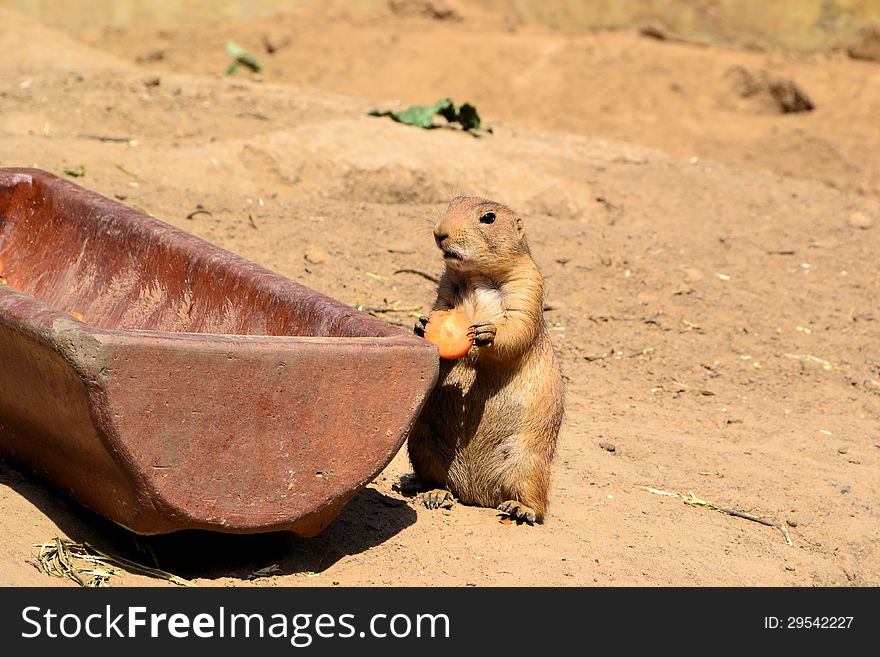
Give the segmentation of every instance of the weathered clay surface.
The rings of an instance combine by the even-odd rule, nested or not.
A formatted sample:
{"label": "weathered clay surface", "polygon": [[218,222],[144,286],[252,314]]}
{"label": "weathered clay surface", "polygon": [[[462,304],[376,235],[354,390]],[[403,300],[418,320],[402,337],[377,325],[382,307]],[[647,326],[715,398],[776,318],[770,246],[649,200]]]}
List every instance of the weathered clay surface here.
{"label": "weathered clay surface", "polygon": [[191,528],[247,533],[283,529],[308,537],[322,531],[357,490],[374,477],[396,454],[438,373],[436,348],[398,328],[356,310],[130,208],[39,170],[0,169],[0,261],[5,284],[0,285],[0,456],[28,466],[90,508],[139,533],[148,534]]}

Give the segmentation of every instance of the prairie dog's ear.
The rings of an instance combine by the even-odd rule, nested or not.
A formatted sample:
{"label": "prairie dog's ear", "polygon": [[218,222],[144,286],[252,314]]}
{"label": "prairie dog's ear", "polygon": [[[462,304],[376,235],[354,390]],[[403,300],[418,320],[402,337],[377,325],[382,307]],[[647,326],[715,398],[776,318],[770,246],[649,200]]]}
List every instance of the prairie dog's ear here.
{"label": "prairie dog's ear", "polygon": [[522,218],[516,214],[514,223],[517,234],[521,239],[524,235],[524,227]]}

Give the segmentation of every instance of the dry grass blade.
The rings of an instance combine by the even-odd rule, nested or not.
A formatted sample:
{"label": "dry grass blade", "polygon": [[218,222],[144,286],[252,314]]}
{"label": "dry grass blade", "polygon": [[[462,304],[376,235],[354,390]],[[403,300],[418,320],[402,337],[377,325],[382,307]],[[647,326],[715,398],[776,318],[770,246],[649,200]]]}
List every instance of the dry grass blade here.
{"label": "dry grass blade", "polygon": [[844,370],[841,366],[821,358],[808,354],[800,354],[784,353],[785,357],[803,362],[808,362],[820,365],[824,371],[840,371]]}
{"label": "dry grass blade", "polygon": [[280,567],[279,564],[271,564],[271,565],[261,569],[255,571],[248,576],[248,579],[251,580],[263,577],[267,577],[271,576],[280,571]]}
{"label": "dry grass blade", "polygon": [[67,577],[82,586],[88,586],[90,582],[83,578],[79,569],[73,564],[73,557],[68,550],[69,542],[57,537],[51,542],[37,545],[40,549],[35,566],[50,576],[60,578]]}
{"label": "dry grass blade", "polygon": [[790,535],[787,528],[784,523],[771,518],[759,516],[736,509],[722,507],[710,502],[698,498],[690,491],[688,498],[683,498],[685,503],[694,506],[699,506],[720,512],[731,516],[745,519],[779,529],[785,538],[788,545],[793,545]]}
{"label": "dry grass blade", "polygon": [[148,567],[118,556],[109,555],[98,550],[89,544],[84,542],[83,546],[86,550],[90,550],[94,555],[91,560],[99,558],[108,563],[116,565],[136,573],[151,577],[162,579],[181,586],[195,586],[192,582],[157,568]]}
{"label": "dry grass blade", "polygon": [[116,566],[131,572],[168,581],[181,586],[194,586],[191,582],[160,569],[148,567],[120,557],[104,553],[87,543],[79,543],[57,537],[50,542],[35,545],[39,550],[36,562],[27,562],[49,575],[55,577],[67,577],[81,586],[88,587],[108,586],[111,576],[119,576],[119,570],[108,566]]}
{"label": "dry grass blade", "polygon": [[130,171],[121,165],[119,164],[114,164],[117,169],[137,182],[143,182],[143,179],[135,173]]}
{"label": "dry grass blade", "polygon": [[779,529],[789,546],[793,546],[790,534],[787,527],[783,522],[767,517],[760,516],[736,509],[723,507],[697,497],[693,492],[689,492],[687,496],[682,495],[678,493],[650,487],[640,486],[639,488],[653,494],[674,497],[680,499],[686,504],[693,506],[698,506],[723,513],[730,516],[741,518]]}

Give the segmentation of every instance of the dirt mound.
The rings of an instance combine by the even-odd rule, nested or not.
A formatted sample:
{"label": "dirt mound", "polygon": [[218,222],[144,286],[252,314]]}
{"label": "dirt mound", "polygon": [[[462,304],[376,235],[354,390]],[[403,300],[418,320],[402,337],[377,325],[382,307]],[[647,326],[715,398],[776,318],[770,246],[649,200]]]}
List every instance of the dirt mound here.
{"label": "dirt mound", "polygon": [[[429,232],[432,222],[457,192],[494,197],[523,211],[533,252],[548,281],[547,321],[567,379],[567,405],[547,522],[541,528],[501,524],[492,510],[462,507],[431,513],[412,494],[403,452],[320,537],[180,535],[143,539],[113,527],[3,464],[0,468],[0,584],[58,585],[26,564],[35,544],[61,534],[147,561],[207,585],[590,585],[595,584],[880,585],[880,357],[876,352],[880,207],[874,198],[879,171],[869,160],[876,139],[871,65],[825,58],[783,58],[650,41],[628,34],[575,36],[547,31],[508,32],[503,20],[475,25],[464,8],[459,21],[389,15],[330,19],[304,14],[187,29],[106,34],[88,49],[13,13],[4,13],[0,41],[9,55],[0,62],[0,165],[35,165],[54,172],[82,164],[86,175],[77,182],[142,209],[324,292],[406,327],[428,308],[442,263]],[[807,90],[816,110],[791,115],[724,108],[725,71],[736,64],[790,78]],[[496,132],[479,138],[461,131],[416,129],[366,114],[379,103],[432,101],[445,96],[474,101]],[[228,37],[257,52],[266,64],[264,75],[223,76]],[[657,491],[677,492],[787,523],[793,545],[777,529],[686,503]],[[291,38],[271,54],[260,50],[263,36]],[[248,579],[256,570],[275,565],[271,576]],[[126,573],[122,584],[150,583]],[[161,58],[136,58],[161,48]]]}
{"label": "dirt mound", "polygon": [[[880,198],[880,166],[871,154],[880,149],[880,137],[874,127],[880,104],[880,88],[872,82],[877,65],[853,60],[837,54],[791,55],[712,49],[704,46],[639,37],[635,32],[572,34],[510,24],[507,13],[480,11],[470,5],[451,5],[461,21],[437,20],[419,12],[325,10],[307,2],[296,10],[267,18],[178,28],[109,29],[86,36],[90,43],[133,61],[159,50],[164,57],[144,66],[209,75],[221,74],[229,60],[223,44],[231,38],[259,55],[264,67],[258,79],[313,87],[363,97],[378,105],[429,103],[446,96],[476,104],[485,119],[636,142],[685,157],[695,156],[824,182],[838,188]],[[815,111],[796,114],[772,112],[758,117],[750,104],[731,103],[729,70],[765,71],[771,82],[790,79],[816,107]],[[785,156],[766,144],[784,144]],[[786,85],[775,84],[776,93],[786,94]],[[269,54],[266,43],[278,44]]]}

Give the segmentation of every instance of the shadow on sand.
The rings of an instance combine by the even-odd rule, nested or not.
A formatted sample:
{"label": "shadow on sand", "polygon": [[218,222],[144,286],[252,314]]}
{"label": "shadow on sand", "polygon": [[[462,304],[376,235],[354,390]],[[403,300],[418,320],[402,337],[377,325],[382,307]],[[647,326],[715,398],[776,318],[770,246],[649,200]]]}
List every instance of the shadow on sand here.
{"label": "shadow on sand", "polygon": [[[188,579],[232,577],[244,580],[252,578],[255,571],[277,565],[271,574],[281,575],[324,571],[342,558],[360,553],[384,542],[415,522],[417,514],[405,501],[389,496],[369,487],[362,490],[349,502],[337,518],[317,537],[305,539],[283,532],[260,534],[227,534],[198,530],[190,530],[155,536],[139,536],[70,501],[41,481],[0,461],[0,486],[7,486],[25,498],[53,521],[67,537],[78,542],[87,542],[104,552],[126,558],[146,566],[157,567]],[[55,536],[45,536],[47,542]]]}

